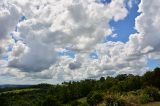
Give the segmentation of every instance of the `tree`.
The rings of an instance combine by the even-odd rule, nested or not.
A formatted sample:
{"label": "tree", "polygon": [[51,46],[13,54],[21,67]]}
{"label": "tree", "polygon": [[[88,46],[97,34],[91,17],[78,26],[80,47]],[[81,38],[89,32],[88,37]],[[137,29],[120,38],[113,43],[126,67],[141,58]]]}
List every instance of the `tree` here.
{"label": "tree", "polygon": [[102,76],[100,79],[100,82],[104,82],[105,80],[104,76],[103,78]]}
{"label": "tree", "polygon": [[60,102],[54,97],[50,96],[48,96],[45,101],[44,101],[42,106],[62,106]]}
{"label": "tree", "polygon": [[159,84],[160,80],[160,68],[155,68],[154,71],[149,71],[144,74],[142,78],[144,88],[146,86],[154,86],[160,89],[160,82]]}
{"label": "tree", "polygon": [[87,97],[87,103],[91,105],[91,106],[95,106],[103,100],[103,95],[101,93],[95,92],[90,92],[90,93]]}
{"label": "tree", "polygon": [[120,74],[116,76],[116,79],[119,81],[125,80],[127,78],[127,74]]}

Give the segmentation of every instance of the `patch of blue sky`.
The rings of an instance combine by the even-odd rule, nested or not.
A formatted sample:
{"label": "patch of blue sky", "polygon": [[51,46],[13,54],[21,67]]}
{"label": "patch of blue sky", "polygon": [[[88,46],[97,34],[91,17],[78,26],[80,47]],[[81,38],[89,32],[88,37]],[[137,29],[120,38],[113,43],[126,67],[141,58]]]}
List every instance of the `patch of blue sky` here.
{"label": "patch of blue sky", "polygon": [[98,54],[95,50],[93,53],[92,51],[89,55],[90,58],[93,59],[98,59]]}
{"label": "patch of blue sky", "polygon": [[[11,34],[10,34],[15,43],[19,41],[19,40],[24,41],[21,39],[17,39],[12,32]],[[19,20],[19,23],[24,21],[28,19],[24,16],[21,16]],[[18,32],[18,26],[15,27],[15,32]]]}
{"label": "patch of blue sky", "polygon": [[[135,33],[138,31],[135,28],[135,18],[141,14],[138,11],[139,7],[138,9],[138,6],[140,2],[140,0],[132,0],[132,5],[131,9],[128,5],[128,0],[125,0],[126,8],[127,8],[129,12],[127,16],[126,18],[125,16],[125,19],[118,21],[117,22],[113,20],[111,20],[109,24],[110,24],[110,28],[111,27],[114,29],[112,35],[106,38],[105,40],[108,41],[112,41],[117,42],[115,41],[127,42],[129,38],[130,35]],[[111,36],[113,35],[118,35],[115,37]]]}
{"label": "patch of blue sky", "polygon": [[13,45],[9,45],[8,48],[8,52],[12,51],[13,49]]}
{"label": "patch of blue sky", "polygon": [[61,56],[67,56],[71,58],[75,58],[75,52],[69,49],[65,49],[64,51],[60,52],[58,52],[58,55]]}
{"label": "patch of blue sky", "polygon": [[[21,16],[19,20],[19,23],[24,21],[28,19],[24,16]],[[15,27],[15,32],[18,32],[18,26]]]}
{"label": "patch of blue sky", "polygon": [[26,15],[25,17],[24,15],[20,17],[19,22],[21,22],[25,20],[27,20]]}
{"label": "patch of blue sky", "polygon": [[154,59],[149,59],[147,64],[147,68],[148,67],[151,69],[153,69],[159,66],[160,66],[159,61]]}
{"label": "patch of blue sky", "polygon": [[105,5],[105,4],[109,4],[112,0],[96,0],[97,3],[101,3]]}

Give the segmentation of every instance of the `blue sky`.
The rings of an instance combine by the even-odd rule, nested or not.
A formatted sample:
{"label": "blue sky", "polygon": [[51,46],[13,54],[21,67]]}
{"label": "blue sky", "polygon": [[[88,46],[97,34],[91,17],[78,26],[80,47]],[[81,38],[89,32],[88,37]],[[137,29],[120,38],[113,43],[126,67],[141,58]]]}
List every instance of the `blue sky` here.
{"label": "blue sky", "polygon": [[160,64],[157,63],[159,63],[158,60],[154,59],[149,59],[147,65],[150,69],[153,69],[160,65]]}
{"label": "blue sky", "polygon": [[[109,24],[114,30],[112,34],[112,35],[116,34],[118,36],[116,37],[109,36],[104,39],[106,41],[112,41],[116,42],[119,41],[123,42],[127,42],[130,35],[138,32],[136,31],[135,26],[135,18],[141,14],[138,11],[138,6],[140,2],[140,0],[132,0],[132,7],[130,8],[127,3],[128,3],[128,0],[126,0],[126,8],[127,8],[129,13],[128,14],[126,18],[122,20],[115,22],[117,21],[111,20]],[[65,51],[60,53],[61,57],[62,56],[66,55],[69,56],[73,58],[75,54],[73,51],[66,49]],[[95,59],[99,58],[98,57],[97,53],[95,52],[97,51],[93,51],[93,52],[89,54],[89,57]],[[97,0],[97,2],[99,2],[105,5],[111,2],[111,0]],[[27,19],[23,16],[21,20]]]}
{"label": "blue sky", "polygon": [[[130,35],[136,33],[138,33],[136,29],[135,28],[135,21],[136,17],[140,15],[141,13],[138,12],[139,7],[137,6],[140,4],[141,0],[132,0],[132,5],[131,9],[128,5],[127,6],[128,0],[126,0],[126,7],[128,10],[128,14],[126,18],[125,16],[125,19],[118,21],[111,20],[109,24],[110,24],[110,28],[111,26],[114,30],[112,34],[112,35],[116,34],[117,37],[115,37],[109,36],[104,39],[105,41],[109,41],[118,42],[116,41],[124,42],[124,43],[128,41]],[[60,56],[68,56],[72,58],[76,57],[75,56],[75,52],[72,51],[68,49],[63,50],[65,51],[59,53]],[[153,69],[158,66],[158,61],[154,59],[149,59],[147,65],[150,69]],[[94,51],[90,53],[89,56],[92,59],[98,59],[98,53],[95,51]],[[112,1],[110,0],[96,0],[99,2],[104,4],[104,5],[109,3]],[[22,20],[26,19],[23,15]]]}
{"label": "blue sky", "polygon": [[99,3],[101,3],[105,5],[106,4],[110,3],[112,1],[110,0],[95,0]]}
{"label": "blue sky", "polygon": [[[113,21],[115,20],[110,21],[110,26],[114,29],[113,34],[117,34],[118,36],[114,38],[111,37],[111,36],[107,38],[107,40],[112,41],[116,41],[127,42],[128,40],[129,35],[132,34],[136,33],[137,31],[135,29],[135,18],[141,14],[139,13],[138,12],[138,5],[140,2],[140,0],[137,0],[137,2],[133,2],[132,8],[129,8],[126,4],[126,6],[129,11],[128,16],[123,20],[121,20],[117,22]],[[125,0],[127,1],[129,0]]]}
{"label": "blue sky", "polygon": [[[124,20],[122,20],[115,22],[114,20],[110,21],[110,28],[111,26],[114,30],[112,34],[112,35],[116,34],[117,36],[118,37],[114,37],[110,36],[105,38],[106,41],[111,41],[118,42],[116,41],[124,42],[124,43],[128,41],[130,35],[136,33],[138,33],[136,29],[135,28],[135,18],[141,14],[141,13],[138,12],[139,7],[137,6],[140,4],[141,0],[136,0],[134,1],[132,0],[132,8],[131,8],[126,5],[126,9],[127,8],[129,12],[127,16]],[[147,68],[148,67],[151,69],[153,69],[158,66],[158,61],[154,59],[149,59],[147,64]],[[129,0],[125,0],[127,1]]]}

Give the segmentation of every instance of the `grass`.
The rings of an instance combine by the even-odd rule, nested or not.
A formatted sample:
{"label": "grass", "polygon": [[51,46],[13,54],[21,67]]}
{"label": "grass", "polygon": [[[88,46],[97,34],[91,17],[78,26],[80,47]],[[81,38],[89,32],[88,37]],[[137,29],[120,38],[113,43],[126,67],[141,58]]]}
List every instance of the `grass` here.
{"label": "grass", "polygon": [[[19,89],[15,90],[7,91],[0,93],[1,96],[1,94],[14,93],[16,94],[26,92],[36,91],[40,89],[34,88],[28,88],[26,89]],[[153,102],[149,103],[140,105],[141,106],[160,106],[160,102]],[[77,99],[78,102],[83,103],[87,103],[87,98],[85,97],[83,98]],[[134,97],[132,97],[131,95],[129,96],[130,98],[126,98],[125,96],[125,100],[130,101],[128,102],[132,102],[132,101],[136,102],[133,100],[138,99]],[[105,102],[104,101],[97,106],[105,106]],[[64,106],[71,106],[69,104],[65,104]],[[139,106],[138,104],[137,106]],[[131,101],[130,100],[131,98]]]}
{"label": "grass", "polygon": [[81,98],[77,100],[78,102],[85,103],[87,102],[86,97],[82,98]]}
{"label": "grass", "polygon": [[29,89],[21,89],[8,91],[0,93],[1,94],[13,93],[17,93],[28,92],[38,90],[40,89],[31,88],[27,88]]}
{"label": "grass", "polygon": [[160,106],[160,102],[153,102],[146,104],[140,106]]}

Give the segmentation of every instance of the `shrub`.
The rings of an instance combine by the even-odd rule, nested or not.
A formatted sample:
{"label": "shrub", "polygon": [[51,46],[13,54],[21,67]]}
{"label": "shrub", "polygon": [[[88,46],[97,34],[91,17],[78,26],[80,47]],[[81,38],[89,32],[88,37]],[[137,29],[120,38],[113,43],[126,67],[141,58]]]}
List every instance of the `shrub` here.
{"label": "shrub", "polygon": [[135,106],[139,105],[139,99],[137,95],[136,95],[128,94],[130,95],[124,96],[121,98],[125,101],[125,105],[128,106]]}
{"label": "shrub", "polygon": [[42,106],[62,106],[60,102],[54,97],[50,96],[49,95],[43,103]]}
{"label": "shrub", "polygon": [[81,104],[81,102],[77,101],[73,101],[72,103],[71,101],[71,106],[80,106]]}
{"label": "shrub", "polygon": [[87,96],[87,103],[91,105],[91,106],[95,105],[99,103],[103,100],[103,95],[100,93],[96,92],[92,92],[88,94],[90,95]]}
{"label": "shrub", "polygon": [[89,104],[85,102],[85,103],[80,104],[79,106],[89,106]]}
{"label": "shrub", "polygon": [[139,100],[141,104],[145,104],[150,102],[153,101],[153,98],[146,94],[143,94],[139,96]]}
{"label": "shrub", "polygon": [[157,88],[153,87],[148,87],[144,89],[143,88],[143,92],[142,90],[143,94],[149,95],[148,96],[153,99],[153,101],[159,101],[160,100],[160,96],[159,91]]}
{"label": "shrub", "polygon": [[138,92],[136,91],[131,91],[126,94],[131,95],[137,96],[138,94]]}
{"label": "shrub", "polygon": [[105,99],[106,103],[106,106],[125,106],[125,101],[119,97],[114,95],[109,95],[111,96],[107,96]]}

